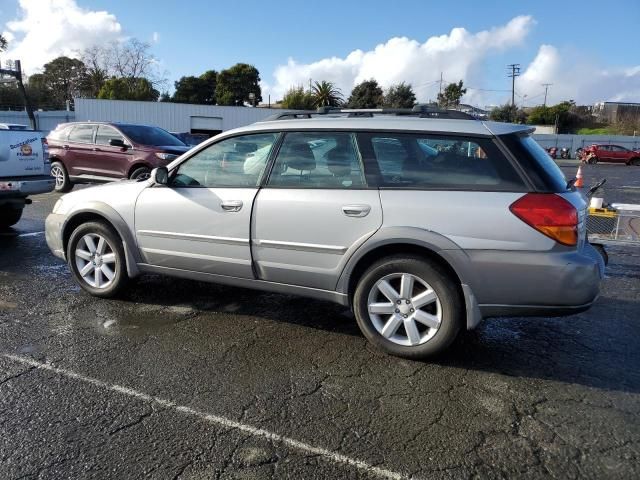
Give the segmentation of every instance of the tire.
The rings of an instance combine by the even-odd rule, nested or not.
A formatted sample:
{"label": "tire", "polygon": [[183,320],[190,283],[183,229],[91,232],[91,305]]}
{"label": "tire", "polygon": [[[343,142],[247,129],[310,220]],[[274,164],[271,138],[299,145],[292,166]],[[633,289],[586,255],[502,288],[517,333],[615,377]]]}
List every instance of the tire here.
{"label": "tire", "polygon": [[23,212],[23,208],[15,208],[6,205],[0,208],[0,228],[5,228],[10,227],[18,223],[21,218]]}
{"label": "tire", "polygon": [[[416,256],[392,256],[375,263],[365,272],[358,282],[353,299],[354,311],[359,327],[366,338],[378,348],[389,354],[410,359],[422,359],[442,352],[454,341],[463,325],[464,317],[464,301],[456,285],[444,269],[435,263]],[[402,283],[409,277],[413,277],[413,289],[403,292]],[[430,290],[435,294],[435,299],[431,294],[428,303],[423,303],[425,299],[424,293]],[[370,305],[377,305],[379,313],[370,313]],[[382,283],[387,282],[392,288],[392,294]],[[381,288],[385,289],[388,294],[383,294]],[[391,298],[396,300],[392,306]],[[418,314],[422,320],[417,320]]]}
{"label": "tire", "polygon": [[603,259],[605,266],[607,266],[609,261],[608,254],[603,244],[591,244],[594,248],[601,256]]}
{"label": "tire", "polygon": [[640,158],[637,157],[635,158],[630,159],[629,164],[630,165],[636,166],[640,166]]}
{"label": "tire", "polygon": [[148,179],[151,172],[151,169],[147,167],[139,167],[134,170],[131,174],[129,178],[132,180],[135,180]]}
{"label": "tire", "polygon": [[[97,297],[108,298],[115,297],[124,287],[128,281],[124,248],[120,237],[111,227],[101,222],[87,222],[77,227],[72,233],[68,244],[67,253],[68,263],[75,280],[84,290]],[[87,272],[84,276],[80,271],[86,268]],[[101,237],[105,242],[100,242]],[[77,254],[80,250],[83,254]],[[109,271],[112,276],[109,279]],[[92,256],[97,253],[97,257]]]}
{"label": "tire", "polygon": [[73,188],[73,184],[70,180],[66,169],[62,163],[58,161],[54,161],[51,166],[51,174],[56,180],[55,191],[63,193],[69,192]]}
{"label": "tire", "polygon": [[587,159],[587,163],[590,164],[594,165],[598,163],[599,160],[598,157],[594,156],[592,156]]}

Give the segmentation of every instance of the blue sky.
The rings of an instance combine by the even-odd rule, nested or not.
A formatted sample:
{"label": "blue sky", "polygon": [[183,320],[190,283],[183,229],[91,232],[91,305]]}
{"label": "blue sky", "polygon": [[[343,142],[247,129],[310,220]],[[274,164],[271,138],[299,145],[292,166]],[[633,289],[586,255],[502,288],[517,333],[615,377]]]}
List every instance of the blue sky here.
{"label": "blue sky", "polygon": [[[475,43],[473,34],[505,26],[517,16],[528,16],[527,33],[474,53],[472,45],[464,45],[462,54],[454,46],[446,56],[411,57],[423,63],[419,71],[407,70],[410,83],[436,81],[442,69],[448,82],[464,74],[468,86],[500,90],[510,88],[504,65],[519,62],[524,70],[541,55],[548,65],[540,68],[545,72],[528,72],[520,92],[521,99],[539,97],[541,80],[553,83],[551,90],[561,96],[585,97],[583,101],[595,101],[594,96],[614,97],[618,88],[626,97],[640,94],[640,71],[629,76],[629,70],[639,66],[640,1],[592,2],[535,1],[457,2],[398,0],[355,2],[324,0],[258,2],[250,0],[235,2],[144,0],[2,0],[0,8],[0,28],[14,36],[12,43],[15,48],[25,31],[12,31],[6,22],[25,17],[26,8],[36,9],[49,2],[74,3],[81,12],[107,11],[120,26],[119,36],[131,36],[150,41],[156,36],[153,51],[167,74],[170,84],[182,75],[199,74],[208,69],[219,70],[240,61],[253,64],[260,70],[266,92],[279,96],[287,82],[300,82],[308,72],[332,77],[335,68],[306,67],[329,57],[344,59],[356,49],[369,52],[394,37],[407,37],[421,45],[433,36],[449,35],[454,27],[463,27],[471,36],[461,43]],[[384,65],[364,67],[350,63],[342,69],[358,70],[353,79],[343,71],[335,79],[346,91],[359,76],[380,71],[384,82]],[[574,93],[569,87],[573,80],[565,70],[580,72],[581,77],[592,68],[605,75],[601,80],[602,85],[577,85]],[[502,102],[504,92],[475,92],[476,103]],[[274,73],[279,66],[286,65],[290,57],[297,63],[275,78]],[[56,44],[50,48],[52,54],[66,46],[63,31]],[[17,54],[26,56],[34,52],[36,43],[26,44]],[[82,36],[70,34],[68,45],[82,43]],[[420,94],[431,97],[435,90],[431,89]],[[22,59],[32,70],[40,67]],[[543,45],[553,46],[553,50],[540,51]],[[610,75],[623,76],[612,83]],[[47,43],[47,36],[42,34],[40,42]]]}

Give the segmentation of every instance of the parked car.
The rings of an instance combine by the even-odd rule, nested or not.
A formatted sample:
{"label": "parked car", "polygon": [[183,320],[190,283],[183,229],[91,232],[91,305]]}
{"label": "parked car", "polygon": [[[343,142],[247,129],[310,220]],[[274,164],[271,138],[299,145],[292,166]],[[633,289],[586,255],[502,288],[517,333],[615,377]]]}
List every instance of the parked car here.
{"label": "parked car", "polygon": [[4,123],[0,123],[0,130],[19,130],[21,131],[30,130],[29,126],[28,125],[20,124]]}
{"label": "parked car", "polygon": [[185,132],[172,132],[170,133],[187,145],[191,147],[196,146],[206,140],[211,136],[204,134]]}
{"label": "parked car", "polygon": [[15,124],[0,124],[0,228],[10,227],[20,220],[25,205],[30,203],[29,195],[45,193],[53,190],[55,182],[50,175],[50,165],[46,140],[43,132],[18,128],[9,128]]}
{"label": "parked car", "polygon": [[113,181],[119,179],[146,179],[153,168],[166,165],[179,156],[189,150],[188,146],[165,130],[154,126],[118,123],[84,122],[74,122],[59,125],[48,137],[51,160],[51,173],[56,179],[56,190],[62,192],[70,191],[75,183],[97,183]]}
{"label": "parked car", "polygon": [[157,168],[146,182],[121,182],[63,195],[46,221],[46,239],[53,253],[67,262],[78,284],[97,297],[112,297],[122,291],[129,278],[149,272],[329,300],[352,308],[363,334],[386,353],[417,359],[444,350],[462,329],[474,329],[483,317],[513,315],[568,315],[588,309],[597,296],[604,269],[602,259],[585,238],[586,201],[532,137],[533,127],[449,118],[445,111],[436,118],[377,115],[371,117],[333,114],[262,122],[218,135],[165,167]]}
{"label": "parked car", "polygon": [[595,164],[599,162],[603,162],[624,163],[628,165],[633,165],[640,166],[640,152],[638,151],[630,150],[622,146],[610,144],[594,144],[582,150],[582,160],[590,164]]}

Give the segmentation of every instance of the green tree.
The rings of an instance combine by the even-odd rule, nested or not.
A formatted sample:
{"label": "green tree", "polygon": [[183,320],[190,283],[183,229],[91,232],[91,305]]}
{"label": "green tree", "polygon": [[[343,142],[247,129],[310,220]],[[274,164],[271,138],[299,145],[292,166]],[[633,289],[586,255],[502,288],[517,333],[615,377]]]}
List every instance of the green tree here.
{"label": "green tree", "polygon": [[542,106],[534,107],[530,112],[526,123],[537,125],[556,125],[558,133],[569,133],[583,126],[591,126],[591,117],[580,113],[579,109],[573,100],[564,101],[552,106]]}
{"label": "green tree", "polygon": [[172,98],[169,92],[165,91],[163,92],[162,92],[159,98],[159,102],[171,102],[172,100]]}
{"label": "green tree", "polygon": [[290,88],[285,94],[281,102],[282,107],[287,109],[304,110],[310,110],[314,108],[315,103],[315,99],[311,93],[307,91],[306,92],[302,86]]}
{"label": "green tree", "polygon": [[73,103],[73,98],[84,96],[87,89],[87,70],[85,65],[81,60],[69,58],[65,56],[61,56],[45,64],[43,70],[42,77],[38,80],[42,82],[42,87],[48,91],[52,102],[56,104],[59,108],[65,108],[67,101]]}
{"label": "green tree", "polygon": [[463,95],[467,93],[467,89],[463,87],[463,81],[461,80],[457,83],[451,83],[446,86],[443,92],[438,94],[437,98],[439,106],[443,108],[456,107],[458,106]]}
{"label": "green tree", "polygon": [[0,34],[0,52],[5,51],[8,45],[8,44],[7,40]]}
{"label": "green tree", "polygon": [[98,99],[125,100],[157,101],[160,95],[159,91],[154,88],[152,83],[147,78],[111,78],[105,82],[98,95]]}
{"label": "green tree", "polygon": [[210,70],[198,77],[192,76],[184,76],[175,82],[175,91],[171,101],[175,102],[195,104],[215,104],[216,100],[215,94],[217,77],[217,71]]}
{"label": "green tree", "polygon": [[509,103],[506,104],[493,108],[489,114],[489,119],[495,121],[501,122],[518,123],[525,123],[527,120],[527,115],[525,111],[520,108],[513,106]]}
{"label": "green tree", "polygon": [[[217,75],[217,83],[215,93],[218,105],[229,105],[242,106],[246,103],[256,103],[262,102],[259,71],[254,66],[242,63],[239,63],[227,69],[223,70]],[[250,99],[250,94],[255,95],[254,99]]]}
{"label": "green tree", "polygon": [[354,87],[349,98],[347,103],[349,108],[358,108],[362,109],[371,108],[378,108],[382,106],[384,102],[384,97],[383,92],[376,80],[373,79],[362,82]]}
{"label": "green tree", "polygon": [[389,87],[384,97],[384,107],[393,108],[412,108],[416,103],[416,97],[410,84],[406,84],[403,82]]}
{"label": "green tree", "polygon": [[316,107],[328,106],[335,107],[341,106],[344,100],[341,91],[331,82],[322,80],[321,82],[315,81],[311,89],[311,94],[313,101],[313,105]]}

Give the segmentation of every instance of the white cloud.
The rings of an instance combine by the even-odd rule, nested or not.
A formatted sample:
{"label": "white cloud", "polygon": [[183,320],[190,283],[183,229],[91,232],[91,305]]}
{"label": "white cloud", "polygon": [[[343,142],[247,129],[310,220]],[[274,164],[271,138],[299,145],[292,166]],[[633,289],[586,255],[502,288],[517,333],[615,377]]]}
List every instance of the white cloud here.
{"label": "white cloud", "polygon": [[[285,65],[278,66],[274,73],[274,81],[262,83],[264,94],[271,94],[272,101],[280,99],[291,86],[308,85],[308,79],[333,81],[347,96],[356,83],[372,78],[376,79],[383,88],[402,81],[412,84],[418,100],[422,102],[436,98],[440,72],[444,72],[444,81],[456,81],[462,78],[467,86],[482,87],[499,91],[487,91],[470,88],[462,101],[482,106],[510,101],[510,83],[504,71],[500,70],[497,84],[495,72],[487,71],[487,60],[491,55],[514,48],[523,43],[536,21],[531,16],[517,16],[504,25],[472,34],[464,28],[453,28],[448,34],[429,37],[424,43],[405,37],[394,37],[368,51],[354,50],[345,57],[332,57],[305,64],[290,58]],[[573,54],[564,54],[552,45],[542,44],[531,64],[523,65],[522,75],[516,79],[516,100],[527,105],[542,104],[544,97],[543,83],[553,83],[549,91],[548,104],[570,99],[586,104],[601,100],[640,101],[640,65],[626,68],[607,68],[575,58]],[[488,84],[488,78],[494,78],[494,83]]]}
{"label": "white cloud", "polygon": [[395,83],[404,81],[412,84],[419,100],[424,101],[434,97],[436,90],[434,86],[441,72],[445,72],[445,77],[450,80],[465,79],[469,81],[475,77],[483,60],[492,52],[511,48],[522,43],[535,22],[531,16],[519,16],[514,18],[505,25],[488,30],[472,33],[463,28],[455,28],[448,34],[428,38],[424,43],[405,37],[395,37],[369,51],[355,50],[343,58],[333,57],[306,64],[301,64],[290,58],[286,65],[278,66],[274,73],[275,83],[266,93],[271,93],[272,98],[280,98],[291,86],[307,84],[309,79],[326,80],[332,81],[347,95],[356,83],[373,77],[385,88]]}
{"label": "white cloud", "polygon": [[152,36],[151,40],[153,44],[155,44],[159,43],[160,39],[160,35],[159,33],[154,31],[152,34]]}
{"label": "white cloud", "polygon": [[75,0],[19,0],[20,18],[7,22],[3,33],[9,41],[9,50],[2,56],[7,59],[20,59],[24,68],[30,72],[40,68],[43,64],[60,55],[78,57],[78,52],[89,46],[102,44],[122,38],[122,27],[114,15],[104,11],[92,11],[79,7]]}
{"label": "white cloud", "polygon": [[604,68],[595,64],[582,61],[572,61],[569,55],[563,55],[556,47],[549,45],[541,45],[534,59],[525,70],[522,76],[517,79],[516,89],[521,96],[526,94],[530,100],[526,103],[533,105],[542,103],[544,97],[542,83],[551,83],[549,94],[548,103],[552,104],[560,101],[572,99],[581,104],[588,104],[603,100],[614,101],[640,101],[640,65],[629,68]]}

